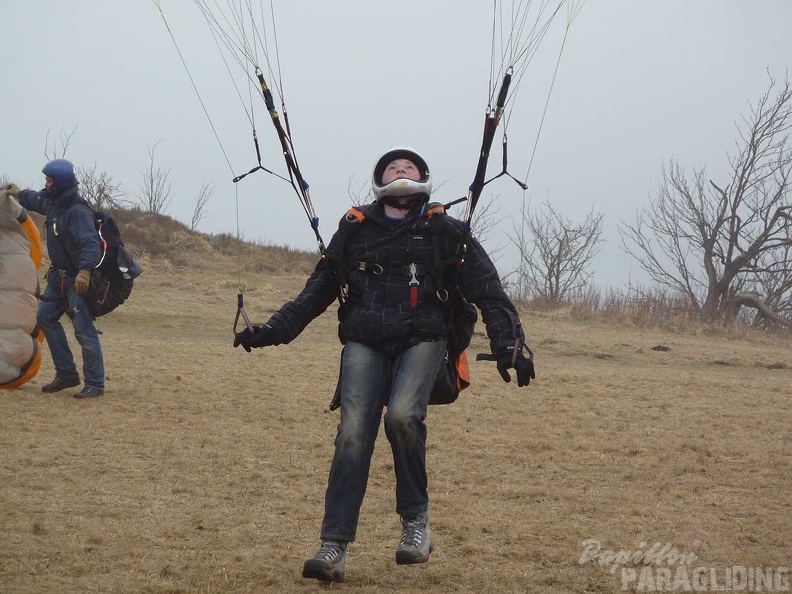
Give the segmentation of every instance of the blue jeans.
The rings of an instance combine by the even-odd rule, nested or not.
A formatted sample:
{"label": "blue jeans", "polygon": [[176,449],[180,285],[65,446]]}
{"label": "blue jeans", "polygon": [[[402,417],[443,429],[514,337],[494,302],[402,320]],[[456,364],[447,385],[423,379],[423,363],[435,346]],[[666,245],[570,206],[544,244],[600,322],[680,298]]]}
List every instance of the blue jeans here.
{"label": "blue jeans", "polygon": [[384,421],[393,456],[396,479],[396,512],[407,517],[428,510],[426,462],[426,418],[429,396],[445,354],[445,341],[419,343],[394,358],[364,344],[349,341],[343,352],[341,382],[340,420],[325,500],[325,513],[321,531],[321,539],[351,541],[355,539],[360,509],[366,489],[371,461],[383,409],[387,405]]}
{"label": "blue jeans", "polygon": [[83,360],[83,373],[86,386],[92,386],[103,390],[105,386],[105,375],[103,355],[98,333],[91,315],[85,302],[74,290],[74,278],[64,276],[53,270],[48,277],[48,282],[37,311],[37,321],[43,332],[53,360],[57,377],[80,379],[60,318],[67,312],[71,319],[77,341],[81,347]]}

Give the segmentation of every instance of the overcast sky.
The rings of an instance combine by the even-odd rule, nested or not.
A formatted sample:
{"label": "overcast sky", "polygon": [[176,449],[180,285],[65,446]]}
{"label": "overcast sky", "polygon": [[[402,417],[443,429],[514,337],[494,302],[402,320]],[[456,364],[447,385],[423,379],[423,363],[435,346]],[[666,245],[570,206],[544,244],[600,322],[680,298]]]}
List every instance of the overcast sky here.
{"label": "overcast sky", "polygon": [[[66,157],[78,164],[109,172],[133,200],[153,145],[158,164],[170,170],[174,197],[166,213],[189,224],[196,195],[204,179],[217,185],[200,230],[211,233],[240,231],[246,238],[310,249],[316,245],[306,217],[288,184],[262,172],[233,185],[230,178],[256,165],[249,120],[201,13],[190,0],[161,0],[162,8],[219,136],[218,142],[155,4],[149,0],[0,0],[4,89],[0,99],[4,138],[0,172],[21,185],[41,188],[47,134],[53,151],[64,133],[75,131]],[[713,180],[722,175],[737,136],[735,125],[768,86],[767,71],[783,80],[792,59],[792,0],[588,0],[569,30],[525,194],[512,182],[502,180],[485,187],[484,199],[496,195],[503,221],[489,248],[504,244],[525,200],[537,208],[547,197],[559,212],[577,221],[592,209],[604,213],[606,245],[594,264],[596,285],[617,287],[645,277],[621,250],[617,224],[630,219],[656,190],[663,162],[672,157],[688,168],[706,165]],[[408,144],[423,153],[440,188],[433,198],[445,202],[465,194],[475,172],[489,87],[492,2],[465,0],[404,0],[395,4],[368,0],[273,0],[282,80],[297,156],[310,188],[326,242],[350,203],[348,189],[367,185],[374,161],[389,148]],[[525,178],[566,25],[564,13],[544,38],[509,108],[509,167],[516,177]],[[285,174],[278,141],[260,100],[255,115],[264,166]],[[498,265],[504,273],[515,266],[514,251],[499,251]],[[493,151],[490,173],[500,169],[500,148]]]}

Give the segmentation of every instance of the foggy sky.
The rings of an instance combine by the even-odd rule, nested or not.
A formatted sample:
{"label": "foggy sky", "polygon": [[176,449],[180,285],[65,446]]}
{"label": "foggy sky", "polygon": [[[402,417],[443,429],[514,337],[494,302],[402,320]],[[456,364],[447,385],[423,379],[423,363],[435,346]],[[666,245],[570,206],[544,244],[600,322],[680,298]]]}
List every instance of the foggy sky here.
{"label": "foggy sky", "polygon": [[[76,130],[66,158],[110,173],[132,201],[154,144],[159,165],[170,168],[174,197],[166,213],[189,224],[196,193],[204,180],[217,183],[201,231],[241,233],[248,239],[312,249],[316,242],[290,186],[262,172],[234,185],[230,178],[256,165],[250,123],[204,20],[192,1],[163,0],[161,5],[211,119],[210,125],[155,4],[147,0],[90,1],[0,0],[4,39],[1,51],[5,88],[0,98],[4,137],[0,173],[24,187],[42,188],[47,136],[52,150],[63,134]],[[768,71],[782,81],[792,60],[792,3],[787,0],[588,0],[569,30],[525,194],[513,182],[499,181],[486,187],[483,200],[495,196],[504,220],[487,245],[493,250],[508,243],[506,236],[518,221],[523,201],[535,208],[547,199],[565,216],[578,220],[592,209],[604,213],[606,246],[594,262],[595,283],[603,288],[645,278],[620,247],[618,220],[630,220],[656,190],[663,163],[672,157],[688,169],[705,165],[712,179],[722,179],[737,136],[735,125],[768,86]],[[436,185],[443,184],[433,199],[445,202],[464,195],[476,169],[489,83],[492,3],[468,0],[407,0],[403,2],[274,0],[281,78],[296,151],[320,218],[322,234],[327,242],[350,202],[349,189],[365,192],[373,163],[386,149],[405,145],[417,148],[429,163]],[[510,169],[517,178],[525,178],[564,31],[564,17],[546,35],[507,113]],[[285,175],[277,137],[259,100],[255,120],[265,166]],[[498,250],[498,266],[504,274],[516,266],[513,248]],[[490,161],[493,174],[500,169],[500,134]]]}

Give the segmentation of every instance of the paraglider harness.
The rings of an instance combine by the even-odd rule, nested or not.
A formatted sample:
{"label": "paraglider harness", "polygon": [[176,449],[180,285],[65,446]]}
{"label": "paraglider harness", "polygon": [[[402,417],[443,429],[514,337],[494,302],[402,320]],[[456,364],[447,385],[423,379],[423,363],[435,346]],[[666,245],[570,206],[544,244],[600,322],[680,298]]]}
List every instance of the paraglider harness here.
{"label": "paraglider harness", "polygon": [[[449,226],[442,224],[442,218],[446,213],[445,206],[438,203],[425,204],[411,233],[424,233],[431,243],[433,262],[426,272],[434,279],[438,299],[446,304],[446,355],[430,395],[429,404],[449,404],[457,399],[460,392],[470,386],[470,376],[466,350],[470,343],[478,316],[476,307],[463,298],[456,287],[456,279],[463,262],[464,244],[460,243],[457,253],[451,258],[442,259],[439,238],[434,236],[447,232]],[[343,326],[347,311],[347,279],[351,270],[362,270],[372,274],[382,274],[386,269],[378,263],[347,260],[344,256],[345,241],[360,229],[373,205],[350,209],[340,223],[336,239],[325,254],[326,261],[331,265],[340,288],[338,316],[339,322],[339,340],[346,345]],[[420,306],[418,299],[418,264],[409,264],[405,270],[410,290],[410,302],[413,309]],[[335,393],[330,405],[330,411],[340,407],[341,369],[339,377]]]}
{"label": "paraglider harness", "polygon": [[[109,213],[94,211],[86,200],[78,201],[74,206],[82,206],[92,211],[95,228],[100,240],[101,256],[99,263],[92,272],[89,290],[83,297],[93,318],[97,318],[113,311],[130,297],[133,286],[133,280],[142,273],[141,266],[132,254],[125,246],[115,219]],[[77,267],[79,255],[74,238],[68,233],[59,233],[55,230],[56,237]],[[61,292],[65,290],[65,271],[60,271]]]}

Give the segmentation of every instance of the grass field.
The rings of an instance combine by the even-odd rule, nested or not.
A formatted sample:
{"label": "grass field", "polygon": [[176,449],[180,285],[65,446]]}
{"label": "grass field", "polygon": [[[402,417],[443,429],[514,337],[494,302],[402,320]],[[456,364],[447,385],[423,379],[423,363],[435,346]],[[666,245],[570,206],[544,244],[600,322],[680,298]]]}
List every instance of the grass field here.
{"label": "grass field", "polygon": [[[472,363],[473,385],[454,405],[430,408],[428,458],[432,525],[437,549],[426,566],[395,566],[394,553],[399,535],[390,452],[384,434],[378,441],[357,540],[351,547],[345,583],[327,588],[334,591],[385,593],[431,592],[522,593],[615,592],[644,566],[636,557],[658,543],[688,556],[690,569],[703,566],[724,575],[725,567],[776,568],[792,565],[792,347],[783,338],[690,330],[683,333],[577,319],[567,311],[525,312],[522,317],[536,355],[537,379],[527,390],[503,383],[491,362]],[[327,409],[335,383],[340,349],[332,310],[317,320],[293,344],[246,353],[231,347],[237,277],[246,287],[247,310],[259,322],[301,289],[307,268],[289,274],[230,272],[219,263],[187,272],[148,263],[129,303],[100,321],[108,375],[106,396],[90,401],[74,400],[70,391],[44,396],[39,388],[54,376],[48,351],[38,377],[18,391],[0,393],[0,592],[5,594],[88,593],[192,594],[319,591],[326,588],[300,577],[302,562],[317,550],[324,494],[338,416]],[[586,542],[632,556],[620,564],[606,554],[585,561]],[[681,565],[667,555],[651,560],[655,579],[668,567],[673,577]],[[475,335],[472,353],[488,349],[483,335]],[[627,590],[648,590],[647,582],[628,581]]]}

